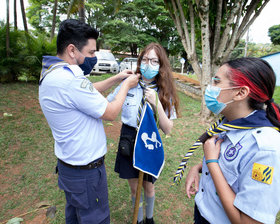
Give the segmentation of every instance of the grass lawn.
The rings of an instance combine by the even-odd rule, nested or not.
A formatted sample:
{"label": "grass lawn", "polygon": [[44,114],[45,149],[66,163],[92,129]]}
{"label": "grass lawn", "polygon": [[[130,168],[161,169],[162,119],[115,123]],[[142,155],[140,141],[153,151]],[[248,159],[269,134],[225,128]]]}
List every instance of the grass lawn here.
{"label": "grass lawn", "polygon": [[[41,111],[38,101],[38,85],[27,83],[16,83],[14,84],[0,84],[0,169],[0,223],[23,214],[24,223],[32,224],[43,223],[55,223],[60,224],[64,223],[64,207],[65,203],[64,194],[57,186],[57,176],[54,172],[56,161],[53,150],[53,138],[49,127]],[[155,218],[156,223],[163,224],[192,223],[194,200],[187,198],[184,192],[184,178],[180,186],[171,186],[174,173],[188,148],[205,129],[205,125],[199,123],[199,119],[196,115],[200,109],[200,102],[179,93],[182,117],[175,120],[174,126],[171,136],[162,135],[165,152],[165,166],[161,175],[155,185],[156,189]],[[109,198],[112,224],[123,224],[132,222],[132,214],[131,203],[127,181],[120,179],[113,170],[115,160],[118,141],[119,130],[121,123],[119,118],[113,122],[104,122],[107,138],[108,152],[106,158],[106,166],[108,177]],[[54,219],[45,218],[46,209],[35,210],[40,206],[40,203],[56,206],[57,211]],[[200,147],[190,160],[190,165],[196,164],[202,157],[202,151]],[[275,102],[280,102],[280,91],[278,87]],[[89,78],[95,81],[108,76],[97,76]],[[5,112],[11,116],[4,116]]]}

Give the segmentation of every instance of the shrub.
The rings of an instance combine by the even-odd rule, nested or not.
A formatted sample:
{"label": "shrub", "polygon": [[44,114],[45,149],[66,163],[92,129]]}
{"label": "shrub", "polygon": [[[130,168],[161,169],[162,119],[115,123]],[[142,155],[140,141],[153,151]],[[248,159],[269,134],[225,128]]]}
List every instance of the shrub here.
{"label": "shrub", "polygon": [[42,60],[42,55],[55,55],[56,51],[56,38],[50,43],[45,34],[40,34],[40,36],[36,37],[19,30],[18,31],[10,30],[10,55],[8,58],[6,55],[6,26],[2,26],[0,29],[0,82],[6,82],[17,81],[20,76],[24,75],[28,79],[39,80],[40,75]]}

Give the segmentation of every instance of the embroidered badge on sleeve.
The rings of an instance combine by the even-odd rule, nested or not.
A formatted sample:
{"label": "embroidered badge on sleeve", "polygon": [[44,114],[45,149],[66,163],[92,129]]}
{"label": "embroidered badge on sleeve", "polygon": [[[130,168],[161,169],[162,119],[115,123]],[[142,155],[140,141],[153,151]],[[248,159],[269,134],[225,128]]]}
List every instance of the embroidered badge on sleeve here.
{"label": "embroidered badge on sleeve", "polygon": [[94,91],[92,83],[87,79],[83,79],[83,81],[81,83],[80,87],[86,89],[88,87],[91,92],[93,92]]}
{"label": "embroidered badge on sleeve", "polygon": [[270,184],[272,183],[273,174],[274,168],[269,166],[263,165],[258,163],[254,163],[253,165],[252,174],[252,179],[256,180],[263,183]]}

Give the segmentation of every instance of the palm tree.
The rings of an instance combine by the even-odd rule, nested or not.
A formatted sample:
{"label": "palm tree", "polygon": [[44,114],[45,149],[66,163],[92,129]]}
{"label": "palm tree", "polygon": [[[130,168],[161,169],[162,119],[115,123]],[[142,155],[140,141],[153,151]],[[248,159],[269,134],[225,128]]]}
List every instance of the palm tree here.
{"label": "palm tree", "polygon": [[10,38],[9,23],[9,0],[6,0],[6,7],[7,13],[6,17],[7,15],[6,19],[7,17],[6,22],[6,56],[9,57],[10,55]]}
{"label": "palm tree", "polygon": [[26,17],[24,5],[24,0],[20,0],[22,15],[24,27],[25,32],[28,33],[28,30]]}
{"label": "palm tree", "polygon": [[85,23],[85,4],[84,0],[80,0],[80,3],[78,7],[79,15],[79,20]]}
{"label": "palm tree", "polygon": [[50,36],[51,40],[52,40],[54,36],[56,23],[56,18],[57,8],[58,0],[55,0],[54,4],[53,15],[52,25],[51,34],[51,38]]}
{"label": "palm tree", "polygon": [[17,30],[17,0],[14,0],[14,29]]}
{"label": "palm tree", "polygon": [[68,8],[67,13],[67,19],[71,18],[70,17],[70,14],[73,13],[74,13],[78,12],[79,14],[79,20],[85,22],[85,4],[84,0],[71,0],[71,1]]}

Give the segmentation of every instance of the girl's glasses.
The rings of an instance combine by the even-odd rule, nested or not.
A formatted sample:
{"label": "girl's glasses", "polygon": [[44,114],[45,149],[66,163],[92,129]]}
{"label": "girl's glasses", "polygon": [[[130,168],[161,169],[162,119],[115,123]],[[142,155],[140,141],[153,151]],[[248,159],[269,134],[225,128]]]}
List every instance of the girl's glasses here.
{"label": "girl's glasses", "polygon": [[154,66],[160,65],[159,64],[159,60],[156,58],[151,58],[143,57],[141,61],[141,63],[146,64],[148,64],[150,60],[150,64]]}

